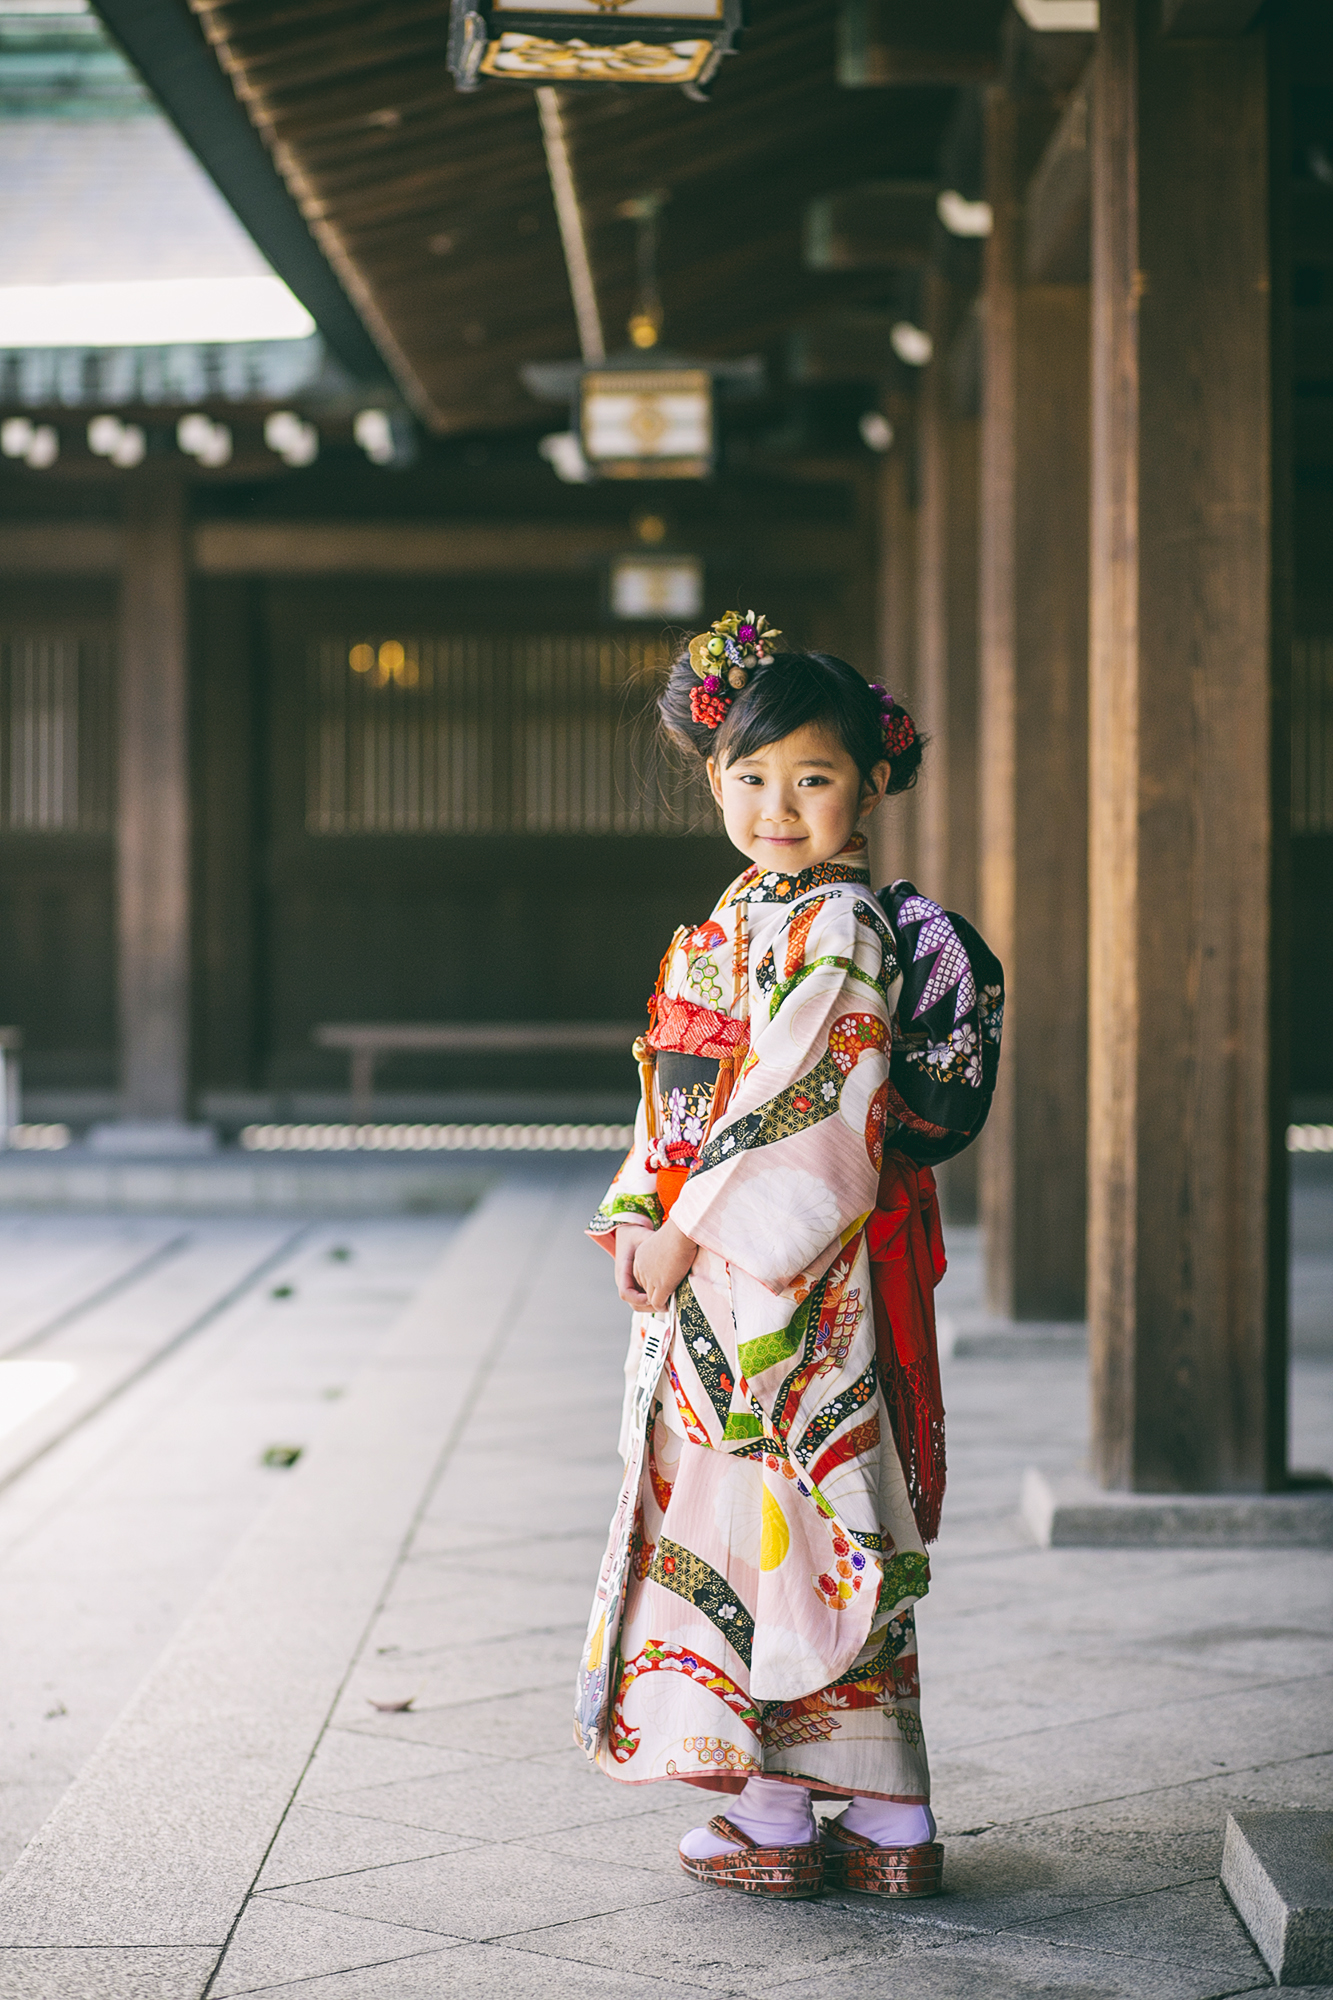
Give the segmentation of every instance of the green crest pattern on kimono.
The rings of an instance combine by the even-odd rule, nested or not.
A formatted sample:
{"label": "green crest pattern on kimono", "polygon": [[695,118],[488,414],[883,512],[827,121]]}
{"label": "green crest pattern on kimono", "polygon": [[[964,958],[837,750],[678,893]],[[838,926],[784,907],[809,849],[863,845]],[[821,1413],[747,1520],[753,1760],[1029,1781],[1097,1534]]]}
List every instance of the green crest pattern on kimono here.
{"label": "green crest pattern on kimono", "polygon": [[904,882],[874,898],[859,835],[834,859],[796,876],[747,868],[705,922],[675,934],[639,1053],[646,1083],[632,1147],[589,1230],[610,1248],[619,1222],[656,1227],[668,1211],[700,1250],[667,1313],[634,1316],[621,1447],[627,1471],[599,1581],[578,1681],[577,1736],[604,1771],[625,1783],[685,1779],[718,1791],[738,1791],[750,1775],[782,1776],[833,1796],[854,1791],[912,1803],[929,1798],[929,1778],[920,1720],[913,1607],[929,1586],[926,1542],[936,1530],[943,1485],[943,1428],[931,1296],[944,1264],[929,1164],[961,1149],[983,1124],[995,1079],[1003,979],[980,938]]}

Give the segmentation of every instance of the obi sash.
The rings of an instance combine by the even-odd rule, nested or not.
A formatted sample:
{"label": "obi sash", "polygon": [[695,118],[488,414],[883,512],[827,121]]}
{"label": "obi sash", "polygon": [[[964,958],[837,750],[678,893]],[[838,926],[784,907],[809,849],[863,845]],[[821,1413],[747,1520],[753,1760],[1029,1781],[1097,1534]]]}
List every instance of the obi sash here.
{"label": "obi sash", "polygon": [[946,1479],[945,1432],[933,1293],[946,1268],[938,1198],[933,1173],[897,1150],[884,1154],[876,1206],[866,1225],[881,1383],[917,1526],[925,1543],[938,1537]]}
{"label": "obi sash", "polygon": [[[725,1110],[748,1049],[749,1019],[731,1017],[686,999],[666,997],[659,989],[650,1002],[651,1025],[643,1043],[645,1105],[648,1111],[650,1136],[656,1136],[652,1102],[651,1064],[663,1072],[659,1080],[669,1088],[668,1075],[674,1062],[690,1074],[708,1074],[713,1087],[705,1137]],[[656,1190],[664,1215],[669,1215],[693,1167],[693,1158],[656,1167]]]}

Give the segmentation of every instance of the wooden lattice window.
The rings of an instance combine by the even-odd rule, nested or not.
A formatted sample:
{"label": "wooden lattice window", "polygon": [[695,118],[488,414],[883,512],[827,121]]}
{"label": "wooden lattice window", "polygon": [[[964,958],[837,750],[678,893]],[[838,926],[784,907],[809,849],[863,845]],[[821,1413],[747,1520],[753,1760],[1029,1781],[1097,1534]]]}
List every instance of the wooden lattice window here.
{"label": "wooden lattice window", "polygon": [[1293,649],[1292,752],[1292,828],[1294,833],[1333,833],[1333,636],[1297,637]]}
{"label": "wooden lattice window", "polygon": [[653,705],[671,656],[664,641],[594,635],[444,636],[354,633],[314,641],[308,658],[306,827],[312,833],[590,834],[609,833],[682,834],[716,830],[716,814],[696,774],[658,742]]}
{"label": "wooden lattice window", "polygon": [[55,634],[0,635],[0,825],[7,833],[109,833],[113,815],[115,748],[112,706],[114,663],[111,640]]}

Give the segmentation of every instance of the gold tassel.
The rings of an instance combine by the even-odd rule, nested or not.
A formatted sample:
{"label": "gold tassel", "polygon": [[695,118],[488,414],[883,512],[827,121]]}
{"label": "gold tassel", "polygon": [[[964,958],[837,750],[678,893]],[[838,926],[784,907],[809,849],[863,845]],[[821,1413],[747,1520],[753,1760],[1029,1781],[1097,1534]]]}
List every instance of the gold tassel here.
{"label": "gold tassel", "polygon": [[657,1141],[658,1135],[654,1089],[655,1053],[649,1046],[645,1037],[639,1036],[632,1045],[632,1052],[639,1066],[644,1106],[647,1135],[650,1141]]}

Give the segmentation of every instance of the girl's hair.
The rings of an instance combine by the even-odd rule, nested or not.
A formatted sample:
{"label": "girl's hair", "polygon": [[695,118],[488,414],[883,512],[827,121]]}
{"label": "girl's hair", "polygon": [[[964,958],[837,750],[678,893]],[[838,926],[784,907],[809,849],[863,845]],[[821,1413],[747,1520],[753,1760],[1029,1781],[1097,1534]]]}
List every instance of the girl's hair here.
{"label": "girl's hair", "polygon": [[[686,648],[676,657],[657,706],[664,729],[681,747],[696,751],[701,759],[716,758],[721,769],[810,724],[822,725],[839,738],[865,781],[875,765],[887,759],[891,772],[885,795],[901,793],[916,784],[925,739],[918,733],[894,756],[886,752],[882,708],[887,697],[877,694],[853,667],[836,656],[807,652],[776,653],[769,663],[752,667],[745,687],[731,700],[723,719],[715,729],[693,718],[690,696],[701,685]],[[892,714],[904,717],[906,712],[894,702]]]}

